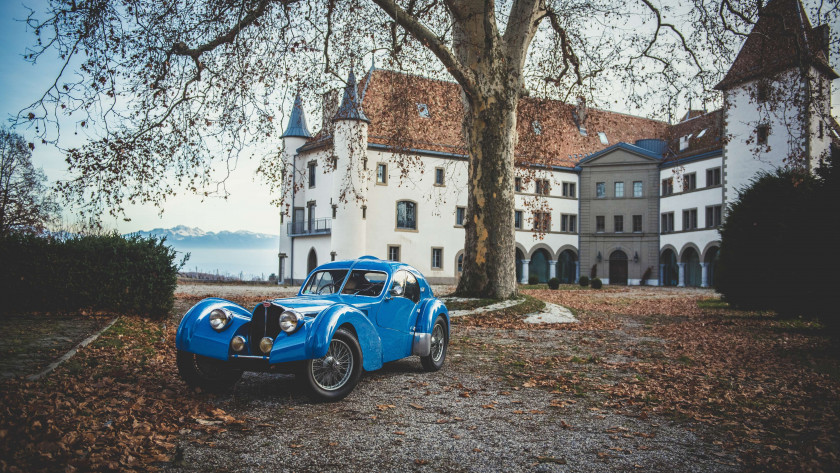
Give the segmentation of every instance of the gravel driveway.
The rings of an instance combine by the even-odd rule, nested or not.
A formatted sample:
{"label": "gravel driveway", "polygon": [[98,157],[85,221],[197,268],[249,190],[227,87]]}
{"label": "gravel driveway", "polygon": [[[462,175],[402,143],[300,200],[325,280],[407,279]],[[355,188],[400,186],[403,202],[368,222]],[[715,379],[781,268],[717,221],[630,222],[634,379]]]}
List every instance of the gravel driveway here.
{"label": "gravel driveway", "polygon": [[499,350],[516,353],[573,352],[585,333],[554,330],[504,330],[454,325],[447,363],[439,373],[424,373],[416,357],[386,364],[381,370],[365,374],[353,393],[339,404],[313,404],[297,387],[292,376],[247,373],[231,393],[214,398],[215,403],[237,419],[246,419],[245,426],[212,434],[184,431],[172,471],[597,471],[738,471],[735,456],[712,443],[715,434],[695,424],[680,424],[658,417],[623,415],[600,408],[604,400],[596,395],[554,394],[545,389],[524,387],[510,364],[500,364]]}

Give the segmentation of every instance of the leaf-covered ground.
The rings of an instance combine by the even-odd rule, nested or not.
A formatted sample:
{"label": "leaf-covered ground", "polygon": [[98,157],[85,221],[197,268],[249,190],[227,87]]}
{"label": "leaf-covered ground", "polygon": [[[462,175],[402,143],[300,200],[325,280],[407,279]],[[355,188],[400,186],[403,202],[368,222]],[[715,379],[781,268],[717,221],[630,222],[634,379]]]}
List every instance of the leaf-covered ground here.
{"label": "leaf-covered ground", "polygon": [[[497,380],[514,392],[541,389],[547,393],[546,407],[570,414],[557,421],[561,432],[573,432],[583,440],[588,433],[578,428],[594,421],[580,413],[592,413],[594,419],[622,417],[635,423],[634,431],[624,432],[619,424],[599,433],[618,450],[593,450],[595,464],[608,469],[631,447],[642,465],[646,447],[643,425],[656,426],[665,420],[698,432],[706,446],[719,448],[721,464],[729,464],[731,454],[746,471],[840,471],[840,358],[837,340],[826,337],[817,324],[805,321],[779,321],[769,314],[732,311],[707,291],[654,288],[606,288],[601,290],[527,291],[529,296],[571,307],[581,324],[537,327],[520,322],[521,314],[509,312],[464,317],[453,322],[452,367],[446,382],[481,385],[467,378],[474,375]],[[178,467],[183,461],[183,445],[194,445],[198,452],[211,452],[220,437],[259,428],[245,410],[222,399],[191,391],[179,380],[174,362],[174,332],[179,316],[175,314],[165,323],[124,317],[98,340],[38,383],[9,378],[0,382],[0,471],[123,471]],[[391,385],[395,379],[411,378],[421,382],[427,374],[384,370],[363,378],[359,396],[377,396],[378,391],[406,389]],[[530,411],[518,407],[509,413],[490,409],[499,419],[489,418],[486,428],[493,429],[494,422],[515,436],[509,416],[518,417]],[[257,397],[252,403],[262,407],[261,396],[271,396],[246,383],[237,397]],[[201,297],[200,291],[179,296],[176,311],[180,313]],[[252,306],[264,297],[247,291],[234,301]],[[329,417],[335,406],[312,405],[310,415]],[[410,431],[414,407],[408,410],[401,431]],[[563,452],[557,446],[551,458],[561,458]],[[624,443],[628,435],[637,439],[632,445]],[[668,442],[664,432],[654,440]],[[472,470],[468,463],[457,467]],[[434,467],[417,463],[416,468]]]}
{"label": "leaf-covered ground", "polygon": [[[736,452],[746,470],[799,471],[837,471],[840,467],[840,354],[837,339],[825,336],[818,322],[779,320],[769,314],[734,311],[708,291],[655,288],[612,288],[602,290],[528,291],[529,295],[572,308],[582,324],[545,327],[567,331],[563,347],[554,354],[508,352],[504,364],[515,366],[515,376],[526,378],[524,383],[584,397],[597,393],[606,395],[605,406],[629,415],[646,417],[655,414],[714,426],[720,436],[712,441]],[[468,325],[522,330],[526,324],[492,314],[465,321]]]}

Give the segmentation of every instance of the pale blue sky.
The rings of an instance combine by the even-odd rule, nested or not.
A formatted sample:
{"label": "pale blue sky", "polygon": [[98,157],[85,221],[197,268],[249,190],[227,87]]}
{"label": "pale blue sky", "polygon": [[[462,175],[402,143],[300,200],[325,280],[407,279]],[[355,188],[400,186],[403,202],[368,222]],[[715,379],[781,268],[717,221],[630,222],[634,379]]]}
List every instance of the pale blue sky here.
{"label": "pale blue sky", "polygon": [[[231,196],[226,200],[212,198],[202,199],[185,191],[167,202],[163,216],[159,217],[157,208],[132,206],[127,208],[127,216],[131,221],[107,220],[106,225],[123,233],[160,227],[168,228],[181,224],[210,231],[231,230],[246,230],[264,233],[276,234],[280,231],[279,210],[270,204],[271,196],[259,179],[255,179],[255,171],[258,164],[256,159],[249,161],[243,159],[226,184]],[[44,60],[33,66],[23,59],[24,50],[33,43],[35,36],[21,20],[26,18],[28,11],[24,6],[43,5],[42,0],[0,0],[0,100],[0,117],[6,122],[9,117],[36,100],[50,85],[59,69],[57,60]],[[42,167],[50,180],[56,180],[66,176],[66,166],[63,155],[54,147],[36,144],[33,159],[37,166]],[[73,135],[72,129],[61,136],[61,146],[81,145],[83,140]],[[34,132],[24,129],[15,130],[30,140],[34,140]]]}

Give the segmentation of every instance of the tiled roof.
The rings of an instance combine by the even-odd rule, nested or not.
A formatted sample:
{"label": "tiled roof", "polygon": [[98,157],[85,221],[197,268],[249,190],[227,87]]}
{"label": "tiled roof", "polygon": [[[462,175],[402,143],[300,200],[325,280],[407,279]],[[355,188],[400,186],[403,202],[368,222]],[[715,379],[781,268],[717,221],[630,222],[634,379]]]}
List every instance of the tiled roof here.
{"label": "tiled roof", "polygon": [[812,28],[800,0],[771,0],[760,13],[758,19],[730,69],[722,81],[714,87],[719,90],[726,90],[747,81],[762,77],[766,77],[797,66],[801,58],[833,79],[838,77],[829,64],[824,50],[825,46],[823,36],[824,28]]}
{"label": "tiled roof", "polygon": [[723,110],[719,109],[681,122],[673,125],[669,128],[667,140],[670,151],[666,160],[680,159],[686,157],[721,149],[723,145],[724,135]]}
{"label": "tiled roof", "polygon": [[[424,150],[438,153],[467,154],[462,132],[463,108],[459,86],[455,83],[384,70],[373,70],[359,85],[359,90],[363,90],[362,107],[369,120],[368,143],[388,146],[397,150]],[[577,128],[573,113],[577,106],[553,100],[522,98],[518,113],[518,142],[516,154],[518,161],[548,165],[574,167],[579,160],[590,154],[622,141],[632,143],[639,139],[652,138],[665,138],[668,126],[666,122],[596,109],[588,109],[584,123],[588,134],[584,137]],[[310,150],[329,144],[331,137],[323,136],[321,132],[300,150]],[[602,142],[599,132],[605,135],[606,143]]]}

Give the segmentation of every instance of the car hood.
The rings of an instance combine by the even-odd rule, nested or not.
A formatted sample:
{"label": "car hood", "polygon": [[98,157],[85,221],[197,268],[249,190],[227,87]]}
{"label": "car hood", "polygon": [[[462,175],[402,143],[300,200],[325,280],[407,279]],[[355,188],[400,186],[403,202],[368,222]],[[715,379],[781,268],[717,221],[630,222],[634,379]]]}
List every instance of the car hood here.
{"label": "car hood", "polygon": [[315,316],[323,310],[339,301],[338,298],[328,298],[317,296],[299,296],[290,298],[276,299],[270,302],[288,309],[293,309],[306,316]]}

